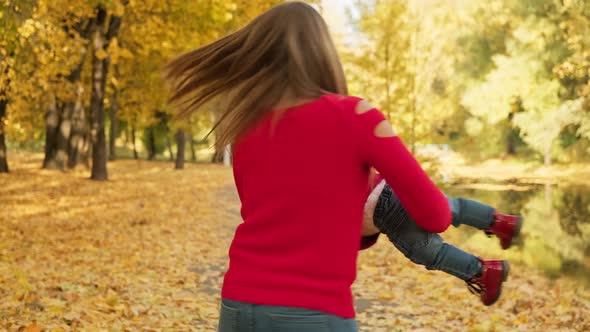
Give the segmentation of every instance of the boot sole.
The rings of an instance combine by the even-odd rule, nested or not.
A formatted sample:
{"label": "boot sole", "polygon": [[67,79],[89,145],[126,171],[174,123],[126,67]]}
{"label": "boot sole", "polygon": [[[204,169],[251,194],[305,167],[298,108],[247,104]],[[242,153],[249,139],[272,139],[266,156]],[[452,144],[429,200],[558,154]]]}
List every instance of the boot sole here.
{"label": "boot sole", "polygon": [[502,261],[503,273],[502,278],[502,282],[499,287],[499,290],[497,296],[489,303],[484,305],[489,306],[490,306],[496,303],[500,297],[502,293],[502,283],[506,281],[508,278],[509,273],[510,269],[510,264],[506,260]]}
{"label": "boot sole", "polygon": [[520,216],[517,221],[517,222],[514,233],[507,245],[505,248],[503,245],[503,249],[506,250],[510,248],[512,246],[513,242],[514,239],[519,237],[522,228],[523,222],[523,218],[524,217]]}

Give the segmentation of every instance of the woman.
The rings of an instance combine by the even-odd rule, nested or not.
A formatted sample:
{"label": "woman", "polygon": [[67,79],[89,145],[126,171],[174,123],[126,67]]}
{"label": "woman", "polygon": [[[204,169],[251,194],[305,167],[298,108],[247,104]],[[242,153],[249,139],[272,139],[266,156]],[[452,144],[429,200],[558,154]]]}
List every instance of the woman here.
{"label": "woman", "polygon": [[314,8],[301,2],[287,2],[271,9],[240,30],[210,44],[185,54],[170,63],[167,74],[173,88],[172,101],[185,116],[217,96],[227,104],[216,126],[219,147],[232,144],[234,151],[234,177],[242,205],[241,213],[244,221],[237,229],[229,252],[230,264],[223,283],[219,331],[357,331],[351,287],[356,275],[357,252],[374,244],[379,233],[361,238],[364,205],[369,191],[368,180],[371,167],[377,169],[391,187],[413,220],[428,232],[442,232],[450,225],[451,215],[447,199],[432,182],[394,132],[382,113],[360,98],[348,96],[347,86],[340,61],[324,20]]}

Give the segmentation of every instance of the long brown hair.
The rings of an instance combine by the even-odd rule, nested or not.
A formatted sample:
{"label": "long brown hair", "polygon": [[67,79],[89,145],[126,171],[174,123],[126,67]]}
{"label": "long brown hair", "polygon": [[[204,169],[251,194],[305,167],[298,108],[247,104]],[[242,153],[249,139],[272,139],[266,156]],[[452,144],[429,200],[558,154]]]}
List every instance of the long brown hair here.
{"label": "long brown hair", "polygon": [[177,116],[186,116],[196,111],[206,103],[216,97],[223,96],[221,114],[211,131],[218,130],[216,145],[221,146],[232,143],[284,98],[296,99],[315,99],[326,93],[347,94],[347,86],[341,63],[325,22],[319,13],[310,5],[300,2],[287,2],[276,6],[259,16],[243,28],[212,43],[182,55],[170,62],[167,66],[165,74],[172,87],[171,103],[177,107]]}

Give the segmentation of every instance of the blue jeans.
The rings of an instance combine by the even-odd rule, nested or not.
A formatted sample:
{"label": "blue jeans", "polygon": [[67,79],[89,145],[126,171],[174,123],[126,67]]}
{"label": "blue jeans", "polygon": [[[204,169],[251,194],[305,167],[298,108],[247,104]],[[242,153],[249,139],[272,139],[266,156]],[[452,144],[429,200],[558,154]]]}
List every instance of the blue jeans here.
{"label": "blue jeans", "polygon": [[314,310],[294,307],[259,305],[223,299],[221,306],[219,325],[218,332],[357,332],[358,328],[354,318],[348,319]]}
{"label": "blue jeans", "polygon": [[[414,263],[422,265],[431,270],[441,270],[464,280],[468,280],[480,274],[482,267],[481,263],[477,257],[444,242],[440,235],[426,231],[417,224],[409,215],[391,188],[386,184],[378,200],[374,215],[374,224],[382,233],[386,234],[395,247]],[[493,212],[496,210],[492,207],[469,199],[448,197],[450,208],[452,212],[452,225],[457,227],[463,224],[483,230],[487,229],[493,222]]]}

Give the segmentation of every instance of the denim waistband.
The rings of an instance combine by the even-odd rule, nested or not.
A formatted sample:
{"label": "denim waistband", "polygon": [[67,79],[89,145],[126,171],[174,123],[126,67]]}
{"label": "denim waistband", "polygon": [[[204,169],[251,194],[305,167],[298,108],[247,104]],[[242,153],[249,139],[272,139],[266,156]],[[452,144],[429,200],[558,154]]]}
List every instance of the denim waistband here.
{"label": "denim waistband", "polygon": [[392,190],[390,186],[386,184],[383,189],[379,197],[374,213],[374,220],[378,220],[382,219],[384,214],[387,207],[387,202],[389,202],[390,198],[395,195]]}

